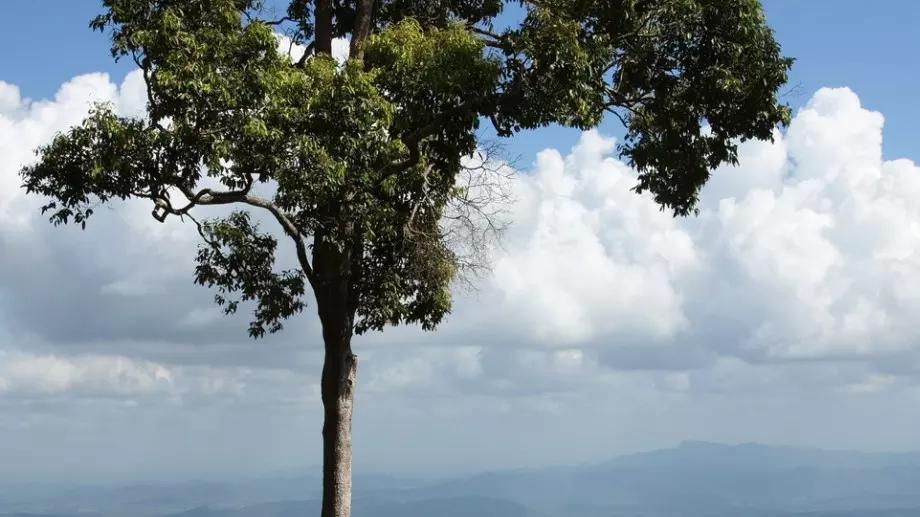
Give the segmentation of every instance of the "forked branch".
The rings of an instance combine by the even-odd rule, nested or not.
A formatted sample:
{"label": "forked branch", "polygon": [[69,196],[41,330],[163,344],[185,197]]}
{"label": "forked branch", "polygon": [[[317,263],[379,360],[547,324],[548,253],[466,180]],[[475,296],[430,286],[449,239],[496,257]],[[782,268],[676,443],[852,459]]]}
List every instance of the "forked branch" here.
{"label": "forked branch", "polygon": [[314,275],[309,259],[304,239],[305,235],[285,212],[269,200],[261,197],[255,196],[250,193],[253,181],[249,176],[244,188],[237,191],[218,191],[208,188],[201,189],[196,192],[187,186],[173,185],[190,201],[180,209],[173,208],[166,190],[158,194],[149,196],[154,202],[155,206],[153,217],[160,222],[164,222],[168,215],[185,216],[191,216],[190,210],[196,206],[219,205],[226,205],[238,203],[264,209],[273,215],[284,231],[294,242],[299,263],[311,285],[314,281]]}

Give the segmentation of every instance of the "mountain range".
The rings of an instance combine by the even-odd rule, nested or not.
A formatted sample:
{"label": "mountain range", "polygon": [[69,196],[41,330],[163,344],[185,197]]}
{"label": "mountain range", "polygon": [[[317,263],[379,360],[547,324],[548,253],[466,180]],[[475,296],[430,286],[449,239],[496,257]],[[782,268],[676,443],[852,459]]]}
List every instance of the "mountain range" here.
{"label": "mountain range", "polygon": [[[727,445],[703,442],[686,442],[676,447],[628,455],[594,465],[498,471],[445,480],[424,480],[384,476],[355,476],[353,517],[499,517],[837,517],[920,517],[920,453],[869,453],[768,446],[756,444]],[[34,486],[0,486],[0,516],[109,517],[297,517],[319,514],[320,480],[314,476],[298,476],[223,483],[185,483],[104,488],[68,488]]]}

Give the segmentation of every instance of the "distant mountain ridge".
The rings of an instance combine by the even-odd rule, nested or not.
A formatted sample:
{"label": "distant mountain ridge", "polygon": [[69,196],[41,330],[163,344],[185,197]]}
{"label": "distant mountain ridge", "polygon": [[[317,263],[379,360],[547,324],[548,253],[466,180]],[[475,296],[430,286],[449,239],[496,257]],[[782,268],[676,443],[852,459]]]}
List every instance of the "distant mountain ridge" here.
{"label": "distant mountain ridge", "polygon": [[[822,450],[746,443],[734,445],[689,441],[672,448],[629,454],[593,465],[499,471],[445,480],[419,480],[379,475],[355,477],[354,517],[783,517],[920,517],[920,453],[872,453]],[[314,475],[224,483],[201,482],[53,492],[44,497],[0,486],[0,517],[116,517],[289,517],[318,514],[320,479]]]}
{"label": "distant mountain ridge", "polygon": [[920,465],[920,452],[856,452],[766,445],[754,443],[745,443],[732,445],[701,441],[685,441],[676,447],[624,455],[599,465],[616,467],[629,466],[660,467],[711,467],[768,468],[786,469],[797,468],[841,468],[846,469],[900,467]]}
{"label": "distant mountain ridge", "polygon": [[832,451],[751,444],[729,445],[701,442],[685,442],[677,447],[627,455],[595,465],[486,473],[407,491],[403,497],[456,497],[479,495],[506,499],[561,515],[575,507],[588,507],[599,515],[613,515],[617,508],[628,514],[640,515],[642,509],[654,510],[658,514],[682,513],[688,515],[698,509],[704,516],[713,511],[740,512],[741,517],[755,514],[761,509],[788,512],[819,510],[833,511],[855,509],[918,508],[916,515],[920,517],[920,453],[871,453]]}

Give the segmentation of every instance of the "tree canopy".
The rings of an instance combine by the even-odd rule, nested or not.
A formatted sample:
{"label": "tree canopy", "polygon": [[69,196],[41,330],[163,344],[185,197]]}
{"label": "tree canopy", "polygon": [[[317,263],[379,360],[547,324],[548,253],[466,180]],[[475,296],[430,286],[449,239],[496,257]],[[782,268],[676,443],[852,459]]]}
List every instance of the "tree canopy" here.
{"label": "tree canopy", "polygon": [[[220,204],[267,208],[297,244],[303,271],[276,272],[272,268],[276,239],[251,223],[245,211],[200,226],[208,244],[198,254],[197,282],[217,287],[228,312],[237,309],[233,294],[259,302],[250,333],[255,336],[280,329],[282,320],[303,308],[304,285],[313,275],[304,238],[352,249],[351,294],[357,332],[405,322],[433,328],[449,310],[453,257],[440,238],[439,223],[449,199],[457,194],[456,178],[464,157],[475,151],[481,122],[491,123],[501,137],[552,123],[590,129],[607,113],[620,118],[628,131],[619,151],[639,173],[638,192],[650,191],[658,203],[682,215],[691,212],[712,168],[735,161],[737,140],[770,138],[775,125],[788,122],[789,110],[775,98],[792,60],[782,56],[757,0],[548,0],[513,2],[483,0],[291,1],[282,19],[269,19],[260,0],[105,0],[106,12],[91,22],[94,29],[111,31],[113,57],[130,57],[144,73],[149,99],[147,121],[119,117],[107,106],[98,106],[85,121],[40,150],[41,160],[23,170],[26,188],[54,199],[47,207],[55,223],[85,223],[97,203],[133,197],[152,200],[159,216],[189,215],[193,205]],[[287,32],[294,43],[309,47],[298,63],[278,52],[277,32]],[[353,59],[341,67],[330,57],[332,38],[351,37]],[[272,181],[278,186],[273,199],[256,199],[250,191],[254,183]],[[513,7],[520,23],[497,31],[492,24],[497,15]],[[198,188],[204,174],[219,179],[226,191]],[[170,192],[180,192],[188,202],[175,207]],[[364,3],[376,4],[365,21]]]}

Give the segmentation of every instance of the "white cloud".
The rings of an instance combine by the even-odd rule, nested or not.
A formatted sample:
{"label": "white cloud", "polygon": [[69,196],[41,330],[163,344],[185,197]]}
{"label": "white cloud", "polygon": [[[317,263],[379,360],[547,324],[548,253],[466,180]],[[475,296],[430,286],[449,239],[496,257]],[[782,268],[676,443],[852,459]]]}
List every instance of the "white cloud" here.
{"label": "white cloud", "polygon": [[376,351],[364,355],[362,360],[371,361],[374,367],[365,388],[372,392],[385,392],[410,393],[414,390],[423,392],[427,395],[452,395],[457,387],[452,383],[468,381],[478,382],[483,372],[481,348],[476,346],[425,348],[412,351],[408,354],[389,354]]}
{"label": "white cloud", "polygon": [[38,145],[48,142],[54,134],[80,122],[88,110],[90,101],[117,101],[117,89],[106,74],[87,74],[73,79],[60,87],[53,101],[31,101],[22,97],[15,86],[0,82],[0,180],[0,226],[24,223],[30,213],[24,205],[14,213],[14,204],[22,198],[18,173],[20,167],[34,160],[34,148]]}
{"label": "white cloud", "polygon": [[[291,38],[282,34],[276,33],[275,35],[278,41],[278,52],[282,55],[288,54],[294,62],[299,61],[302,57],[305,51],[306,47],[298,44],[294,44]],[[350,41],[346,38],[335,38],[332,42],[332,56],[340,63],[344,63],[347,59],[350,53]]]}
{"label": "white cloud", "polygon": [[565,160],[555,149],[539,154],[533,173],[519,179],[522,201],[516,208],[516,226],[507,244],[509,253],[497,263],[495,284],[504,294],[509,315],[535,339],[550,345],[617,346],[618,341],[647,343],[708,341],[719,353],[759,362],[882,356],[919,350],[920,325],[914,323],[920,295],[920,170],[908,160],[883,161],[881,155],[882,116],[862,108],[856,95],[847,89],[823,89],[799,112],[785,136],[779,135],[776,143],[743,143],[739,168],[716,171],[713,185],[704,189],[700,219],[674,220],[658,210],[649,197],[629,193],[636,174],[609,155],[614,142],[589,131]]}
{"label": "white cloud", "polygon": [[0,81],[0,114],[9,115],[14,114],[19,108],[22,101],[20,96],[20,92],[17,86]]}
{"label": "white cloud", "polygon": [[65,356],[49,354],[39,354],[14,350],[2,350],[0,354],[0,393],[7,396],[13,394],[27,398],[61,394],[68,392],[76,392],[89,397],[131,397],[157,395],[178,396],[197,390],[210,394],[229,388],[232,378],[223,371],[218,377],[201,379],[179,368],[142,360],[135,360],[122,356],[93,355]]}
{"label": "white cloud", "polygon": [[506,246],[508,253],[497,261],[494,281],[518,316],[517,324],[533,329],[533,336],[555,346],[582,343],[612,335],[630,334],[653,340],[670,340],[687,325],[681,310],[681,296],[673,282],[699,266],[691,237],[681,230],[678,223],[649,201],[630,192],[635,176],[624,164],[607,156],[614,148],[614,141],[589,131],[568,158],[564,159],[557,150],[545,150],[537,156],[534,174],[519,177],[513,229]]}

